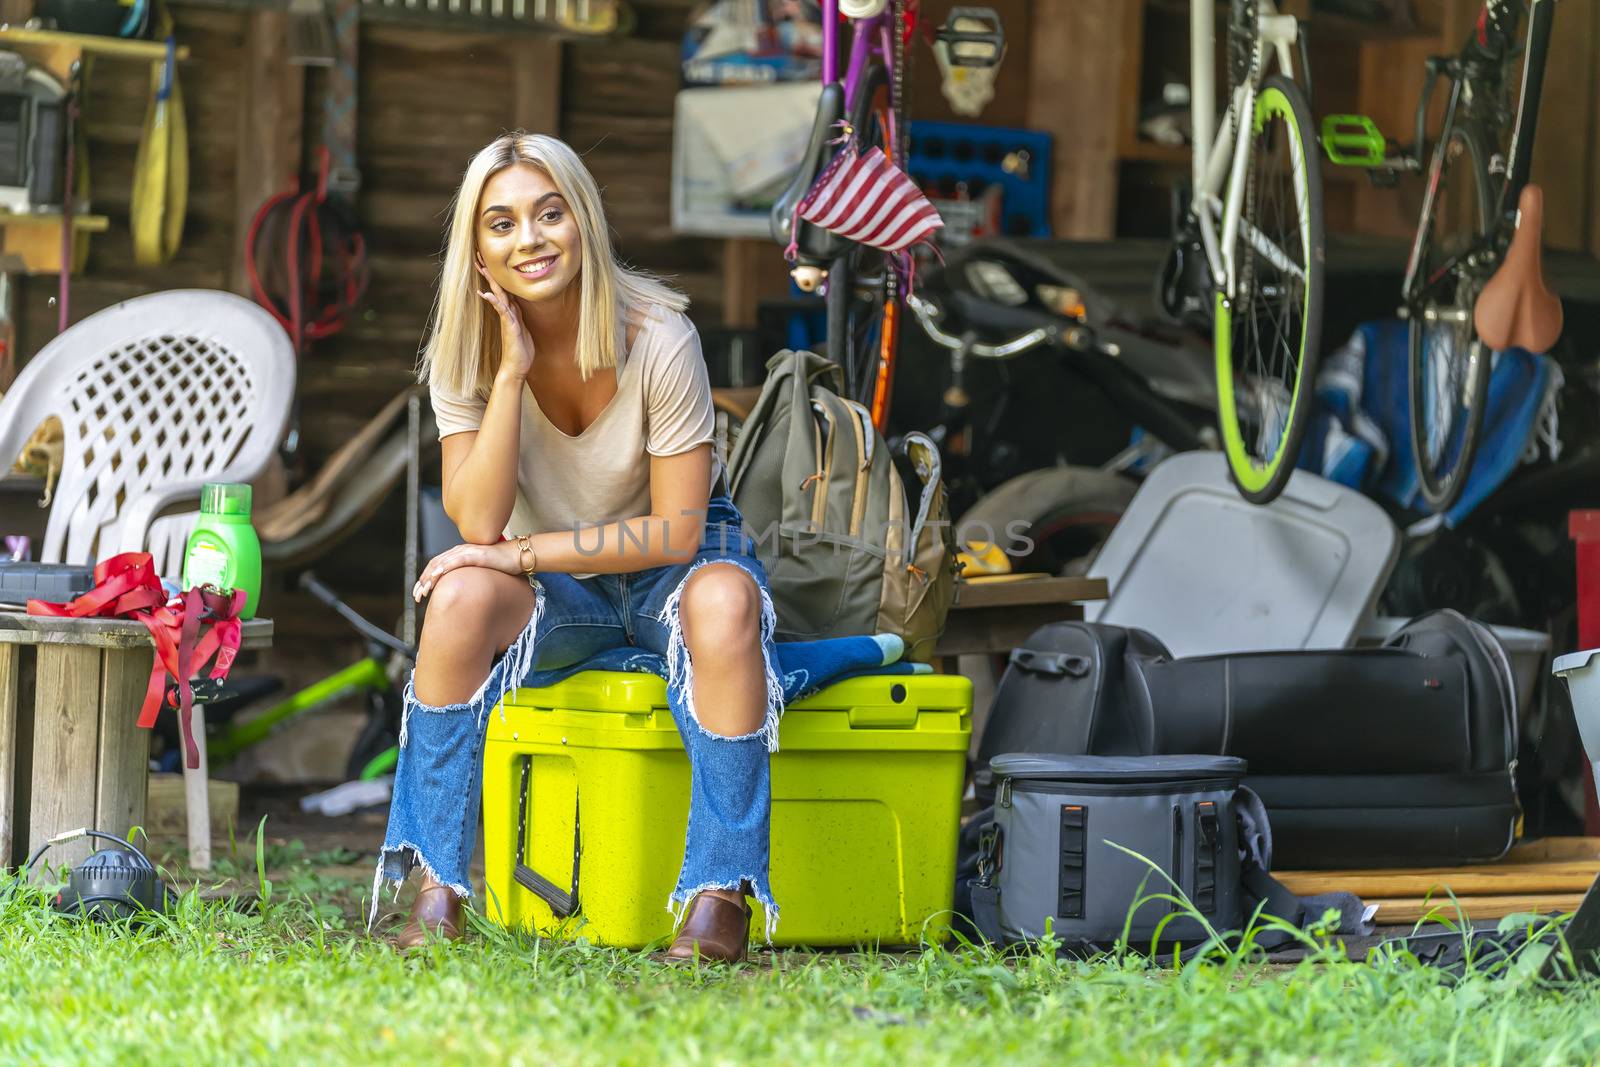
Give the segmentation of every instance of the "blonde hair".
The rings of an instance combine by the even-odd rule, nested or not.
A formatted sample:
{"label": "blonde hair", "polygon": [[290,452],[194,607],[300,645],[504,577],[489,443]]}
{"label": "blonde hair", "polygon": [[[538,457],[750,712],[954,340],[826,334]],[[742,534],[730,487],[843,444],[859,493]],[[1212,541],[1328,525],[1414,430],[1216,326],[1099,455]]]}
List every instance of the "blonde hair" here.
{"label": "blonde hair", "polygon": [[498,313],[478,294],[484,285],[475,267],[477,205],[489,177],[517,163],[529,164],[545,172],[565,200],[580,232],[580,306],[576,357],[585,381],[598,369],[616,366],[627,317],[657,304],[680,313],[687,308],[687,298],[654,277],[624,265],[615,257],[598,186],[576,152],[557,137],[516,131],[503,134],[477,153],[468,166],[453,203],[429,336],[419,365],[419,375],[432,389],[462,396],[487,395],[500,361]]}

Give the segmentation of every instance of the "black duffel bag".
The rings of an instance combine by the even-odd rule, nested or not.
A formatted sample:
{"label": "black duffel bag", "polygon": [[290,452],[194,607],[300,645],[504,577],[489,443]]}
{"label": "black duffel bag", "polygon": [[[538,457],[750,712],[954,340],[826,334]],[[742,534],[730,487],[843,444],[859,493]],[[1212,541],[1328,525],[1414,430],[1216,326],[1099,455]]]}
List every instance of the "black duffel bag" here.
{"label": "black duffel bag", "polygon": [[[1377,649],[1243,653],[1174,659],[1147,631],[1074,621],[1044,626],[1013,653],[980,743],[979,760],[1010,750],[1102,755],[1212,754],[1241,757],[1250,763],[1249,786],[1261,797],[1272,819],[1281,866],[1324,868],[1458,863],[1496,858],[1510,848],[1517,816],[1513,777],[1517,745],[1515,685],[1508,657],[1493,631],[1451,610],[1419,616]],[[980,789],[992,796],[993,785],[980,777]]]}

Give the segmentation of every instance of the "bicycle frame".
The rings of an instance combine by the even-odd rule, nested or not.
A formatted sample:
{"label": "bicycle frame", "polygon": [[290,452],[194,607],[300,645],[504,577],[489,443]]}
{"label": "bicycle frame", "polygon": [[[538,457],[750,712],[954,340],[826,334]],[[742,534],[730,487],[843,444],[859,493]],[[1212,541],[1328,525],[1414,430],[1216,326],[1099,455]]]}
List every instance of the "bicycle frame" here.
{"label": "bicycle frame", "polygon": [[[852,113],[859,102],[859,95],[865,83],[865,74],[869,61],[875,58],[887,69],[892,68],[891,28],[887,5],[885,10],[864,20],[851,20],[853,31],[843,84],[847,115]],[[838,0],[822,0],[823,49],[821,79],[824,86],[840,81],[838,68],[840,23]],[[898,145],[899,130],[893,129],[893,117],[891,113],[888,140],[891,146]]]}
{"label": "bicycle frame", "polygon": [[[1260,82],[1265,73],[1265,62],[1256,62],[1256,77],[1238,85],[1218,130],[1215,111],[1215,0],[1190,0],[1192,162],[1191,177],[1195,194],[1190,205],[1214,284],[1231,300],[1236,294],[1237,264],[1233,249],[1241,230],[1252,247],[1282,271],[1303,278],[1303,272],[1278,248],[1242,218],[1250,137],[1235,137],[1235,130],[1248,128]],[[1259,0],[1257,19],[1259,48],[1273,52],[1284,76],[1294,78],[1293,47],[1300,36],[1297,19],[1279,14],[1271,0]],[[1294,175],[1297,196],[1304,199],[1307,194],[1305,175],[1297,170]]]}
{"label": "bicycle frame", "polygon": [[[1511,134],[1509,161],[1497,155],[1489,161],[1491,175],[1496,173],[1496,162],[1505,178],[1496,197],[1490,232],[1484,236],[1490,247],[1476,245],[1464,254],[1473,255],[1489,251],[1498,256],[1516,227],[1517,206],[1521,191],[1531,176],[1532,150],[1536,139],[1537,121],[1556,0],[1532,0],[1518,106]],[[1429,77],[1419,103],[1417,122],[1418,156],[1425,137],[1426,108],[1436,79],[1442,73],[1452,78],[1451,91],[1429,172],[1419,221],[1409,256],[1402,289],[1403,299],[1409,308],[1420,303],[1425,287],[1435,279],[1420,278],[1422,249],[1436,201],[1443,163],[1443,150],[1460,109],[1476,104],[1469,94],[1483,80],[1474,65],[1479,62],[1465,54],[1430,62]],[[1492,9],[1517,0],[1488,0],[1485,6],[1486,21],[1493,13]],[[1439,274],[1446,273],[1454,266],[1455,259],[1440,268]]]}

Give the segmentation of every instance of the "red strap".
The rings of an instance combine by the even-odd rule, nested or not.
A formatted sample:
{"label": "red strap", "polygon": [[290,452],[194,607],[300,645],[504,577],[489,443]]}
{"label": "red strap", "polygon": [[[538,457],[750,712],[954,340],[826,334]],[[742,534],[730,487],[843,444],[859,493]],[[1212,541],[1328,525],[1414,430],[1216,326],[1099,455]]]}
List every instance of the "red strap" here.
{"label": "red strap", "polygon": [[191,721],[193,699],[191,680],[211,663],[210,678],[225,679],[236,657],[243,632],[239,617],[247,596],[242,590],[222,591],[209,587],[191,589],[171,606],[148,553],[124,553],[102,562],[95,569],[96,587],[65,605],[31,600],[27,611],[32,615],[75,618],[106,617],[134,619],[146,626],[155,647],[154,662],[137,725],[153,728],[163,704],[178,712],[188,768],[198,768],[199,752]]}

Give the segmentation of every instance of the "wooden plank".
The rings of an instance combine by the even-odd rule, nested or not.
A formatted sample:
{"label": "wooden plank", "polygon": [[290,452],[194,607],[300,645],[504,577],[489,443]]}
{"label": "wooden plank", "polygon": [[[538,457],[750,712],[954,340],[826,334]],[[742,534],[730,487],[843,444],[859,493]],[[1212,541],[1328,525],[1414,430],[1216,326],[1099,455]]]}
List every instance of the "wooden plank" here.
{"label": "wooden plank", "polygon": [[[95,618],[80,619],[31,616],[13,612],[0,612],[0,644],[74,645],[106,648],[153,649],[148,630],[139,621]],[[248,649],[270,647],[274,630],[272,620],[258,618],[242,624],[241,647]]]}
{"label": "wooden plank", "polygon": [[1497,865],[1525,863],[1542,863],[1551,861],[1592,860],[1600,861],[1600,837],[1552,837],[1516,845]]}
{"label": "wooden plank", "polygon": [[1120,157],[1131,158],[1143,147],[1169,152],[1173,161],[1186,162],[1190,153],[1186,146],[1164,146],[1140,141],[1138,132],[1145,29],[1146,5],[1142,2],[1124,4],[1121,34],[1127,53],[1121,67],[1116,100],[1117,126],[1115,143]]}
{"label": "wooden plank", "polygon": [[1082,608],[1075,604],[1051,605],[986,608],[953,611],[947,616],[946,627],[935,647],[934,657],[951,657],[964,654],[1006,653],[1019,646],[1039,627],[1054,622],[1082,619]]}
{"label": "wooden plank", "polygon": [[1586,226],[1598,183],[1592,168],[1595,113],[1600,107],[1595,98],[1595,25],[1600,19],[1595,3],[1556,4],[1539,115],[1531,178],[1544,189],[1545,203],[1543,240],[1546,247],[1583,250],[1588,244]]}
{"label": "wooden plank", "polygon": [[[1600,172],[1600,104],[1592,104],[1587,161],[1583,168],[1591,178],[1588,217],[1588,253],[1600,259],[1600,190],[1594,183],[1594,176]],[[1600,100],[1600,17],[1594,17],[1591,21],[1591,61],[1590,66],[1591,78],[1588,94],[1590,101]]]}
{"label": "wooden plank", "polygon": [[[185,776],[179,773],[150,774],[147,789],[148,800],[144,825],[150,837],[185,837],[188,826]],[[226,837],[231,827],[236,828],[239,793],[239,783],[211,779],[207,783],[211,834],[215,837]]]}
{"label": "wooden plank", "polygon": [[234,233],[230,285],[234,291],[248,296],[250,291],[244,264],[245,246],[252,219],[264,200],[288,188],[300,169],[304,97],[304,69],[288,62],[288,13],[282,10],[257,10],[247,15],[243,85],[237,99],[239,137],[235,141]]}
{"label": "wooden plank", "polygon": [[779,297],[786,294],[789,280],[788,268],[777,245],[769,240],[749,238],[727,238],[722,241],[722,324],[730,328],[752,328],[756,326],[758,305],[761,300]]}
{"label": "wooden plank", "polygon": [[143,826],[145,818],[149,754],[149,732],[138,727],[137,716],[143,701],[152,667],[151,656],[143,650],[106,649],[101,652],[100,719],[98,743],[98,777],[95,800],[95,829],[126,837],[133,826]]}
{"label": "wooden plank", "polygon": [[1600,861],[1590,859],[1539,863],[1497,864],[1463,868],[1428,870],[1313,871],[1274,872],[1275,877],[1299,896],[1341,891],[1353,893],[1365,899],[1454,894],[1462,896],[1541,894],[1585,891],[1600,873]]}
{"label": "wooden plank", "polygon": [[1108,585],[1104,578],[1070,577],[1049,577],[1007,581],[957,581],[954,608],[959,611],[979,608],[1050,604],[1062,605],[1085,601],[1099,601],[1108,598]]}
{"label": "wooden plank", "polygon": [[1121,0],[1035,0],[1028,29],[1031,51],[1027,126],[1053,134],[1050,214],[1054,237],[1111,238],[1115,229],[1118,127],[1123,111],[1106,100],[1108,86],[1122,86],[1124,64],[1137,62],[1124,41],[1124,8]]}
{"label": "wooden plank", "polygon": [[513,37],[506,42],[506,56],[513,73],[512,104],[512,126],[527,132],[561,137],[561,116],[563,64],[563,41],[554,37]]}
{"label": "wooden plank", "polygon": [[1378,906],[1373,920],[1380,925],[1411,924],[1428,917],[1440,920],[1457,921],[1463,911],[1467,918],[1476,921],[1498,920],[1508,915],[1527,913],[1566,913],[1575,911],[1582,898],[1582,894],[1526,894],[1518,895],[1465,897],[1459,899],[1459,911],[1456,902],[1446,897],[1426,901],[1415,897],[1369,899],[1365,903]]}
{"label": "wooden plank", "polygon": [[[60,832],[81,827],[93,827],[95,816],[96,778],[99,720],[100,649],[92,647],[43,646],[39,649],[34,710],[34,736],[28,841],[29,852]],[[50,865],[81,862],[90,852],[89,842],[81,841],[54,850],[49,858]]]}
{"label": "wooden plank", "polygon": [[191,729],[198,743],[198,763],[192,769],[185,759],[182,772],[185,789],[186,820],[188,825],[187,836],[189,848],[188,864],[192,870],[209,871],[212,865],[211,819],[209,805],[207,748],[203,742],[205,734],[205,718],[203,705],[194,703],[190,712]]}
{"label": "wooden plank", "polygon": [[15,646],[0,646],[0,871],[19,862],[13,854],[16,831],[16,802],[18,743],[18,715],[19,661],[21,650]]}

